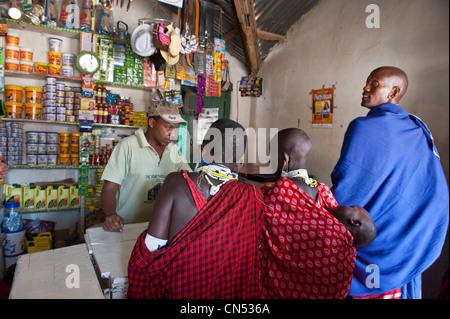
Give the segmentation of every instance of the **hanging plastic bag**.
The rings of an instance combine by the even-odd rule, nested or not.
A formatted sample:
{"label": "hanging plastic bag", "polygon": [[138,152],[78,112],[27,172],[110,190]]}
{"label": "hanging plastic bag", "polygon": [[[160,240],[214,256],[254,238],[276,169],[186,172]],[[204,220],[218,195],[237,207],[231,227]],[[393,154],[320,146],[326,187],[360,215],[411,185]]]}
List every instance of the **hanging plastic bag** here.
{"label": "hanging plastic bag", "polygon": [[83,0],[82,3],[83,3],[83,7],[81,11],[80,18],[80,30],[83,31],[90,31],[91,29],[92,8],[92,0]]}
{"label": "hanging plastic bag", "polygon": [[102,6],[98,6],[97,8],[95,22],[96,27],[95,28],[96,33],[103,35],[109,36],[113,36],[113,21],[112,10],[106,8]]}
{"label": "hanging plastic bag", "polygon": [[60,27],[70,29],[79,29],[80,15],[80,11],[78,6],[75,0],[64,0],[61,8],[60,23]]}

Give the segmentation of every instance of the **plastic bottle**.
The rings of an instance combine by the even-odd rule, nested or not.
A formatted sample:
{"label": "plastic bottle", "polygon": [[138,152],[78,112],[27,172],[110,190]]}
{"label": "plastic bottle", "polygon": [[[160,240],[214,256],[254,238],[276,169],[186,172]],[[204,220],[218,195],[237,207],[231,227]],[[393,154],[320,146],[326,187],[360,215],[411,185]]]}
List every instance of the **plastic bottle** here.
{"label": "plastic bottle", "polygon": [[53,210],[58,208],[58,190],[55,188],[51,186],[48,186],[45,193],[46,193],[46,208],[49,210]]}
{"label": "plastic bottle", "polygon": [[34,191],[35,191],[34,198],[35,206],[34,204],[34,209],[37,210],[44,210],[46,207],[46,195],[45,190],[46,192],[46,186],[42,186],[44,187],[36,187]]}
{"label": "plastic bottle", "polygon": [[19,207],[22,207],[23,202],[23,190],[20,184],[12,184],[12,187],[7,187],[7,189],[5,191],[5,203],[10,202],[19,202]]}
{"label": "plastic bottle", "polygon": [[68,208],[69,206],[69,187],[67,186],[59,186],[58,189],[58,193],[57,197],[58,203],[58,208]]}
{"label": "plastic bottle", "polygon": [[2,224],[2,231],[5,232],[12,232],[20,230],[23,228],[22,219],[22,214],[20,208],[20,203],[18,202],[6,202],[5,205],[4,212],[4,216]]}
{"label": "plastic bottle", "polygon": [[35,201],[34,203],[35,192],[35,188],[34,184],[30,184],[23,187],[23,208],[26,209],[34,209]]}
{"label": "plastic bottle", "polygon": [[69,189],[69,200],[70,202],[69,207],[72,208],[79,208],[80,206],[80,199],[79,190],[77,186],[71,186]]}

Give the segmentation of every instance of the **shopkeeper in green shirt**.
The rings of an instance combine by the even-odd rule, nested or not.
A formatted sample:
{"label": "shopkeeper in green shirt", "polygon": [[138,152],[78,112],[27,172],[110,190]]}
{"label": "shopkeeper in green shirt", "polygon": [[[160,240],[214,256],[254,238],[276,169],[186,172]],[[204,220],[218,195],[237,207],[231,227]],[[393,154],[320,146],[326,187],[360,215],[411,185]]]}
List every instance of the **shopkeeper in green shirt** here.
{"label": "shopkeeper in green shirt", "polygon": [[171,142],[174,138],[180,124],[187,124],[180,116],[177,105],[164,101],[153,101],[148,112],[148,128],[144,127],[138,129],[135,134],[125,138],[116,145],[102,176],[104,183],[101,198],[102,209],[106,217],[103,227],[106,231],[121,232],[124,224],[144,222],[149,221],[157,193],[167,175],[172,172],[183,170],[192,171],[182,155],[177,145]]}

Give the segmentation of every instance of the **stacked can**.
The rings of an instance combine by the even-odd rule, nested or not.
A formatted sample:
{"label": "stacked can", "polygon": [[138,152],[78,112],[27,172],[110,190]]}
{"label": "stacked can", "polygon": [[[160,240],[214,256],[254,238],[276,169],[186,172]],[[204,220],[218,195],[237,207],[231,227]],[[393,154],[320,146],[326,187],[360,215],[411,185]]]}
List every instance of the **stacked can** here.
{"label": "stacked can", "polygon": [[[0,128],[0,157],[2,157],[6,160],[5,158],[7,153],[7,127],[2,125]],[[0,178],[1,180],[1,175]],[[7,123],[9,123],[8,121]]]}
{"label": "stacked can", "polygon": [[43,118],[44,120],[55,121],[57,120],[56,101],[56,78],[54,77],[47,77],[47,83],[44,87],[43,89],[44,93],[43,106]]}
{"label": "stacked can", "polygon": [[75,122],[78,122],[79,116],[79,112],[81,104],[81,96],[82,88],[80,87],[73,87],[74,95],[74,101],[73,114],[75,117]]}
{"label": "stacked can", "polygon": [[[6,132],[6,153],[2,147],[2,153],[8,165],[17,165],[22,164],[23,148],[23,124],[12,122],[5,122]],[[2,136],[4,136],[5,130],[2,129]]]}
{"label": "stacked can", "polygon": [[48,165],[53,166],[57,164],[59,151],[59,144],[56,143],[58,134],[52,132],[26,131],[26,148],[27,152],[26,154],[27,164],[30,165],[46,166]]}
{"label": "stacked can", "polygon": [[60,165],[79,165],[79,141],[80,133],[60,133],[60,145],[59,143],[60,151]]}
{"label": "stacked can", "polygon": [[64,95],[64,103],[66,119],[67,122],[75,122],[75,117],[73,113],[74,109],[74,94],[73,87],[67,86],[65,86]]}

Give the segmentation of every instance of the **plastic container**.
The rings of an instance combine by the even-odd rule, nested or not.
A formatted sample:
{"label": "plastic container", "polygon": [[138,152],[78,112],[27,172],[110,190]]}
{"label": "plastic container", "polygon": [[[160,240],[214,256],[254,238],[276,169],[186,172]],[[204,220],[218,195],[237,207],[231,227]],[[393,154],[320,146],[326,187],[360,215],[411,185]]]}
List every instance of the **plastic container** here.
{"label": "plastic container", "polygon": [[25,118],[28,119],[36,119],[40,120],[41,118],[42,109],[42,105],[37,103],[26,103],[24,104],[25,108]]}
{"label": "plastic container", "polygon": [[5,201],[5,209],[6,207],[6,203],[11,202],[17,202],[19,203],[19,207],[22,207],[23,194],[23,190],[21,186],[19,184],[15,184],[9,185],[11,184],[6,184],[2,187],[4,187],[4,192],[3,196]]}
{"label": "plastic container", "polygon": [[34,64],[34,68],[35,72],[43,74],[47,74],[47,64],[42,62],[35,62]]}
{"label": "plastic container", "polygon": [[58,208],[68,208],[69,206],[69,187],[65,186],[59,186],[58,189]]}
{"label": "plastic container", "polygon": [[5,59],[15,60],[19,60],[20,56],[20,50],[18,47],[14,46],[6,46],[5,49]]}
{"label": "plastic container", "polygon": [[5,203],[4,208],[4,217],[2,223],[2,232],[15,232],[19,231],[23,229],[22,221],[21,204],[19,201],[11,201]]}
{"label": "plastic container", "polygon": [[47,149],[46,144],[39,143],[38,145],[37,143],[38,147],[38,154],[47,154]]}
{"label": "plastic container", "polygon": [[58,190],[55,188],[51,186],[50,186],[48,187],[47,187],[45,192],[46,194],[46,208],[51,210],[59,208],[58,207]]}
{"label": "plastic container", "polygon": [[34,50],[30,48],[22,47],[20,49],[20,60],[22,61],[33,62],[33,58]]}
{"label": "plastic container", "polygon": [[70,140],[70,134],[68,133],[59,133],[60,141],[58,141],[62,144],[69,144]]}
{"label": "plastic container", "polygon": [[37,154],[33,154],[27,153],[26,155],[27,165],[36,166],[37,164]]}
{"label": "plastic container", "polygon": [[58,155],[56,154],[47,154],[47,165],[49,166],[53,166],[57,165],[58,159]]}
{"label": "plastic container", "polygon": [[64,42],[60,39],[55,37],[51,37],[50,39],[49,37],[49,43],[50,51],[61,52],[62,46],[62,42]]}
{"label": "plastic container", "polygon": [[70,149],[69,144],[62,143],[58,144],[60,145],[60,154],[70,154]]}
{"label": "plastic container", "polygon": [[74,68],[71,66],[64,65],[63,67],[62,65],[61,71],[61,75],[65,76],[72,77],[74,73]]}
{"label": "plastic container", "polygon": [[42,166],[47,166],[48,162],[48,155],[46,154],[37,154],[37,165]]}
{"label": "plastic container", "polygon": [[49,51],[49,64],[61,65],[61,53],[59,52],[53,51]]}
{"label": "plastic container", "polygon": [[50,85],[56,85],[56,77],[47,77],[47,84]]}
{"label": "plastic container", "polygon": [[7,59],[5,59],[5,68],[6,70],[17,71],[19,70],[19,60]]}
{"label": "plastic container", "polygon": [[[3,253],[5,257],[15,257],[15,256],[23,254],[25,250],[25,229],[20,229],[22,230],[13,231],[11,232],[4,230],[6,237],[3,249]],[[6,262],[6,258],[5,258],[5,264]]]}
{"label": "plastic container", "polygon": [[37,131],[27,131],[26,133],[25,131],[26,138],[26,142],[29,143],[36,143],[38,142],[39,132]]}
{"label": "plastic container", "polygon": [[19,47],[20,39],[20,35],[16,33],[12,32],[8,32],[6,38],[6,46],[12,46]]}
{"label": "plastic container", "polygon": [[79,154],[77,153],[75,154],[70,154],[71,164],[72,165],[76,166],[79,165],[80,165],[79,158]]}
{"label": "plastic container", "polygon": [[70,165],[70,154],[60,154],[59,157],[60,165],[66,166]]}
{"label": "plastic container", "polygon": [[71,133],[70,136],[70,143],[73,144],[77,144],[79,143],[80,133]]}
{"label": "plastic container", "polygon": [[60,65],[52,64],[48,64],[48,74],[51,75],[60,75],[61,73],[61,67]]}
{"label": "plastic container", "polygon": [[79,144],[77,143],[73,143],[75,144],[70,144],[70,153],[73,154],[77,154],[78,156],[79,150]]}
{"label": "plastic container", "polygon": [[66,53],[62,53],[62,65],[65,66],[73,66],[75,62],[75,56],[74,54],[65,52]]}
{"label": "plastic container", "polygon": [[36,103],[40,104],[42,99],[43,91],[43,89],[39,87],[25,87],[25,97],[26,103]]}
{"label": "plastic container", "polygon": [[4,103],[5,107],[6,115],[6,117],[11,118],[22,118],[23,104],[19,102],[15,102],[9,101]]}
{"label": "plastic container", "polygon": [[40,187],[36,187],[34,191],[35,191],[34,198],[35,205],[34,208],[36,210],[44,210],[46,207],[46,198],[45,187],[41,189]]}
{"label": "plastic container", "polygon": [[60,147],[58,143],[48,143],[46,144],[47,154],[59,154],[60,152]]}
{"label": "plastic container", "polygon": [[29,73],[33,72],[33,63],[31,62],[24,61],[20,61],[19,66],[19,70],[23,72],[29,72]]}
{"label": "plastic container", "polygon": [[47,132],[47,143],[59,143],[59,134],[55,132]]}
{"label": "plastic container", "polygon": [[47,143],[47,133],[45,132],[37,132],[38,134],[37,133],[38,137],[37,135],[37,141],[39,144],[43,144]]}
{"label": "plastic container", "polygon": [[7,101],[18,102],[22,102],[23,94],[23,88],[22,86],[14,85],[5,85],[5,100]]}
{"label": "plastic container", "polygon": [[26,146],[27,154],[38,154],[38,144],[36,143],[27,143]]}
{"label": "plastic container", "polygon": [[32,186],[28,185],[23,187],[23,209],[34,209],[34,204],[35,206],[34,200],[35,190],[35,186]]}
{"label": "plastic container", "polygon": [[[74,208],[79,208],[80,206],[80,198],[79,191],[78,187],[74,186],[71,186],[69,189],[69,207]],[[74,163],[73,165],[75,165]]]}

